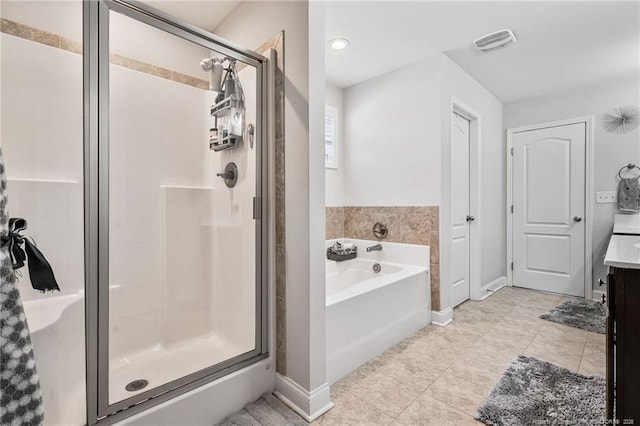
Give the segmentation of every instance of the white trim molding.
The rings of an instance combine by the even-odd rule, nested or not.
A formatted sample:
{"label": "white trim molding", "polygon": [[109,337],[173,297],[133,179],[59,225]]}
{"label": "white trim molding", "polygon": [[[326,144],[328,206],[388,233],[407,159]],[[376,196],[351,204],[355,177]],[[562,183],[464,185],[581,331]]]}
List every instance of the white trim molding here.
{"label": "white trim molding", "polygon": [[445,309],[440,311],[432,311],[432,324],[439,326],[445,326],[453,321],[453,307],[449,307]]}
{"label": "white trim molding", "polygon": [[481,296],[479,300],[483,300],[490,296],[502,288],[506,286],[507,282],[507,276],[501,276],[490,282],[486,284],[481,287]]}
{"label": "white trim molding", "polygon": [[598,289],[593,289],[592,296],[592,300],[598,302],[602,302],[604,297],[605,300],[606,298],[606,290],[605,290],[601,288],[596,288]]}
{"label": "white trim molding", "polygon": [[330,399],[330,386],[326,383],[310,392],[306,390],[298,384],[289,378],[276,373],[276,389],[273,394],[299,415],[306,421],[310,423],[334,407],[335,405]]}
{"label": "white trim molding", "polygon": [[594,163],[594,116],[589,116],[513,128],[507,130],[507,231],[507,285],[513,286],[513,273],[511,266],[513,259],[513,228],[511,206],[513,202],[513,158],[511,154],[514,134],[520,132],[561,126],[579,123],[585,123],[586,128],[585,137],[585,234],[584,261],[585,276],[584,289],[584,298],[588,300],[593,299],[593,262],[592,258],[594,202],[594,183],[593,179]]}

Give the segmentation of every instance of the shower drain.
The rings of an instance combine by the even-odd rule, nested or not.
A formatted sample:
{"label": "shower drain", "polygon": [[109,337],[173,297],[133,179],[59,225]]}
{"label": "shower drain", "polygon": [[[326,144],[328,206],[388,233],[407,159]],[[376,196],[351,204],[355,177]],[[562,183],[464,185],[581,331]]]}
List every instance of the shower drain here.
{"label": "shower drain", "polygon": [[138,379],[128,383],[125,387],[125,389],[130,392],[134,392],[143,389],[148,385],[148,381],[144,379]]}

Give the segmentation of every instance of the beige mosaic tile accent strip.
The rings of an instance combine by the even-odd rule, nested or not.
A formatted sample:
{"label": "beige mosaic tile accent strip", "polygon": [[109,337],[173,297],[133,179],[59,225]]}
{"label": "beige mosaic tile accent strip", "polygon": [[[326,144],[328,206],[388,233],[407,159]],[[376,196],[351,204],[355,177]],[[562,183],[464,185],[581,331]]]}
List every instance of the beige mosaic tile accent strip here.
{"label": "beige mosaic tile accent strip", "polygon": [[[13,21],[2,18],[0,21],[0,32],[34,42],[67,51],[76,54],[83,54],[82,43],[51,33]],[[124,67],[132,70],[144,73],[178,83],[206,90],[208,89],[209,85],[208,81],[151,64],[146,63],[117,54],[110,54],[110,64]]]}
{"label": "beige mosaic tile accent strip", "polygon": [[380,222],[386,225],[389,231],[388,235],[383,241],[410,244],[429,245],[431,249],[430,267],[431,271],[431,294],[433,310],[440,310],[439,253],[439,208],[435,206],[404,206],[400,207],[390,206],[356,207],[349,206],[345,207],[326,207],[327,222],[326,227],[326,239],[345,238],[375,240],[372,230],[374,223]]}

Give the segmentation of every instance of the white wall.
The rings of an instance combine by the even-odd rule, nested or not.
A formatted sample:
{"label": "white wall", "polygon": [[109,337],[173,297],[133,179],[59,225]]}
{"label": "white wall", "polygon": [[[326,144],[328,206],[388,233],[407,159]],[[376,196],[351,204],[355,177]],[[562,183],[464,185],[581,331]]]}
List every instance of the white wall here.
{"label": "white wall", "polygon": [[[498,278],[506,275],[506,216],[504,207],[506,198],[504,141],[502,135],[502,122],[503,106],[499,100],[455,63],[445,55],[441,55],[443,72],[441,96],[442,118],[442,197],[440,216],[441,271],[441,310],[449,306],[447,298],[451,284],[449,280],[449,252],[451,229],[450,219],[451,215],[450,198],[451,187],[450,164],[450,138],[452,103],[456,102],[471,109],[479,115],[479,146],[470,146],[471,157],[470,214],[475,216],[476,220],[471,226],[471,249],[473,254],[480,257],[472,265],[471,297],[481,297],[474,289],[485,285]],[[475,139],[473,133],[477,130],[472,121],[471,132],[472,145]]]}
{"label": "white wall", "polygon": [[439,57],[434,57],[344,89],[344,154],[343,158],[344,192],[344,205],[359,206],[432,206],[440,204],[440,88],[441,62]]}
{"label": "white wall", "polygon": [[[640,105],[640,79],[638,75],[631,75],[627,78],[616,80],[564,93],[530,99],[506,104],[504,110],[504,129],[585,116],[594,116],[594,191],[615,191],[617,187],[616,175],[620,167],[630,162],[640,163],[640,128],[626,135],[613,135],[605,132],[601,124],[601,116],[611,108],[628,104]],[[593,255],[593,277],[595,289],[599,278],[605,278],[606,270],[602,262],[612,227],[613,216],[617,211],[615,204],[594,204]]]}
{"label": "white wall", "polygon": [[343,89],[327,83],[325,86],[325,104],[336,108],[338,112],[337,135],[338,140],[337,151],[338,169],[325,168],[325,200],[326,206],[344,206],[344,160],[345,146],[347,142],[344,137],[344,114]]}
{"label": "white wall", "polygon": [[326,386],[324,256],[324,117],[324,74],[323,5],[305,2],[243,2],[216,28],[215,33],[239,45],[254,49],[284,29],[285,93],[285,156],[286,272],[286,376],[307,392]]}
{"label": "white wall", "polygon": [[[481,117],[480,134],[481,147],[477,150],[480,178],[471,183],[476,195],[477,211],[470,212],[478,217],[475,227],[479,229],[477,253],[479,257],[476,284],[480,287],[506,274],[505,169],[504,142],[502,136],[502,103],[444,54],[439,54],[431,58],[344,89],[343,203],[332,205],[376,206],[431,205],[440,206],[441,309],[446,309],[450,304],[449,262],[450,212],[450,129],[452,100],[456,99],[476,111]],[[328,177],[326,182],[337,183]]]}

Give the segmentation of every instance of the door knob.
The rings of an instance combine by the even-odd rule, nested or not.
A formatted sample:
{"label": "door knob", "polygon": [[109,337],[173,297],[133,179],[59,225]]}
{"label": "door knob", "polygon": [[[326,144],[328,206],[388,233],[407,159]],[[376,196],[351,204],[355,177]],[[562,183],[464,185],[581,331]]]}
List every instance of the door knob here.
{"label": "door knob", "polygon": [[583,218],[580,216],[576,216],[572,219],[576,222],[581,222]]}
{"label": "door knob", "polygon": [[466,217],[466,221],[469,222],[473,222],[475,219],[475,217],[470,215],[467,215]]}

